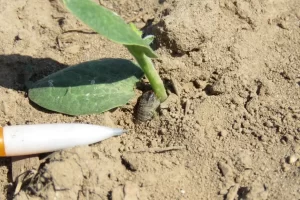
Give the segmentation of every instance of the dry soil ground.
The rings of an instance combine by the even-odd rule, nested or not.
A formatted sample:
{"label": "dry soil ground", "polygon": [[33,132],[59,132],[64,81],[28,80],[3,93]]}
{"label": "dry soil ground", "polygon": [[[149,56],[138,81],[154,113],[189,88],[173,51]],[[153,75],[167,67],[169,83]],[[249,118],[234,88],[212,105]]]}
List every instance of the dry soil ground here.
{"label": "dry soil ground", "polygon": [[[0,0],[0,125],[70,122],[91,123],[125,128],[130,131],[121,137],[113,138],[96,145],[72,149],[56,153],[46,160],[40,159],[41,164],[36,177],[35,192],[27,188],[18,194],[14,199],[111,199],[115,200],[128,199],[180,200],[219,199],[279,200],[283,199],[300,200],[300,159],[300,120],[300,0],[99,0],[99,3],[117,12],[128,22],[132,22],[149,34],[153,34],[157,37],[153,46],[160,58],[154,61],[169,91],[169,99],[159,109],[159,118],[147,123],[135,124],[133,120],[133,109],[138,96],[143,91],[137,90],[137,96],[127,105],[103,114],[74,117],[48,112],[31,104],[24,89],[25,71],[27,64],[34,67],[35,80],[67,66],[88,60],[112,57],[132,58],[125,48],[109,41],[94,33],[63,9],[59,1],[53,0]],[[0,158],[0,199],[11,199],[14,188],[9,177],[11,162],[9,158]]]}

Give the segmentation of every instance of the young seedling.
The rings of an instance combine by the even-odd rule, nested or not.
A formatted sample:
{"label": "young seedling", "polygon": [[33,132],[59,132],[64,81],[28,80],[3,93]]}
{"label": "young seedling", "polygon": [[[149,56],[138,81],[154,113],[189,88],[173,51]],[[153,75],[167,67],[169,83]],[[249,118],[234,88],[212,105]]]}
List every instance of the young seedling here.
{"label": "young seedling", "polygon": [[112,41],[123,45],[128,49],[137,62],[139,66],[127,60],[121,59],[107,59],[95,61],[91,61],[61,70],[42,79],[33,84],[29,91],[29,97],[32,101],[41,106],[50,110],[73,115],[100,113],[125,104],[134,96],[133,86],[138,82],[144,73],[148,79],[157,98],[162,102],[168,97],[162,81],[152,62],[151,58],[158,58],[149,45],[153,40],[154,36],[148,36],[142,39],[142,33],[132,24],[126,24],[124,20],[115,13],[101,6],[90,0],[63,0],[64,4],[72,14],[95,31]]}
{"label": "young seedling", "polygon": [[162,81],[154,67],[151,58],[155,58],[157,57],[149,45],[152,41],[154,37],[152,36],[148,36],[143,39],[141,38],[142,34],[133,24],[126,24],[124,20],[119,16],[115,13],[89,0],[63,0],[66,6],[75,16],[94,30],[100,34],[113,41],[122,44],[126,46],[129,51],[134,57],[144,72],[150,83],[156,95],[162,103],[167,97],[167,95]]}

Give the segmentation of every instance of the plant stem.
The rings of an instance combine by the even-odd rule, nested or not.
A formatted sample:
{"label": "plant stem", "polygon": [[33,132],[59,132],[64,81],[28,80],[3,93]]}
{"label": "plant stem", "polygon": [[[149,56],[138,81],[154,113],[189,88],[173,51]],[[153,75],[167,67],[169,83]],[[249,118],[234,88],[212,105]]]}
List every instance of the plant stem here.
{"label": "plant stem", "polygon": [[165,101],[167,98],[167,96],[165,88],[163,82],[153,64],[151,59],[144,54],[142,50],[141,52],[140,49],[135,46],[127,46],[126,44],[126,46],[131,54],[133,55],[140,66],[144,72],[149,81],[154,92],[160,101],[161,102]]}

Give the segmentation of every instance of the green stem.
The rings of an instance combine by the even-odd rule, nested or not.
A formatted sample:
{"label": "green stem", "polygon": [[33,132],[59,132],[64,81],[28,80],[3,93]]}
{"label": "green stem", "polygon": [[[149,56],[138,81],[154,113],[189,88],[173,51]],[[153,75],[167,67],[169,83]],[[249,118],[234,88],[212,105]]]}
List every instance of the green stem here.
{"label": "green stem", "polygon": [[167,96],[165,88],[163,82],[160,77],[152,62],[152,60],[143,53],[140,49],[135,46],[126,46],[131,54],[133,55],[140,66],[144,72],[149,81],[154,92],[158,98],[161,102],[165,101],[167,98]]}

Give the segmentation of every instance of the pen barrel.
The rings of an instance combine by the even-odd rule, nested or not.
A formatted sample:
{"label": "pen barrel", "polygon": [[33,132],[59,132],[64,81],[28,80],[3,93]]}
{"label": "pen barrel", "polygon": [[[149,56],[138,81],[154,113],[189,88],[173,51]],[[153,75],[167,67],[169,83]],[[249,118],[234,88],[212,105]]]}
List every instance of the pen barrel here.
{"label": "pen barrel", "polygon": [[[123,133],[123,129],[118,129],[110,128],[102,126],[85,124],[42,124],[38,125],[27,125],[7,126],[2,128],[2,144],[4,151],[1,156],[14,156],[35,154],[54,151],[73,147],[82,145],[86,145],[98,142],[113,136],[119,135]],[[1,144],[1,138],[0,141]]]}

